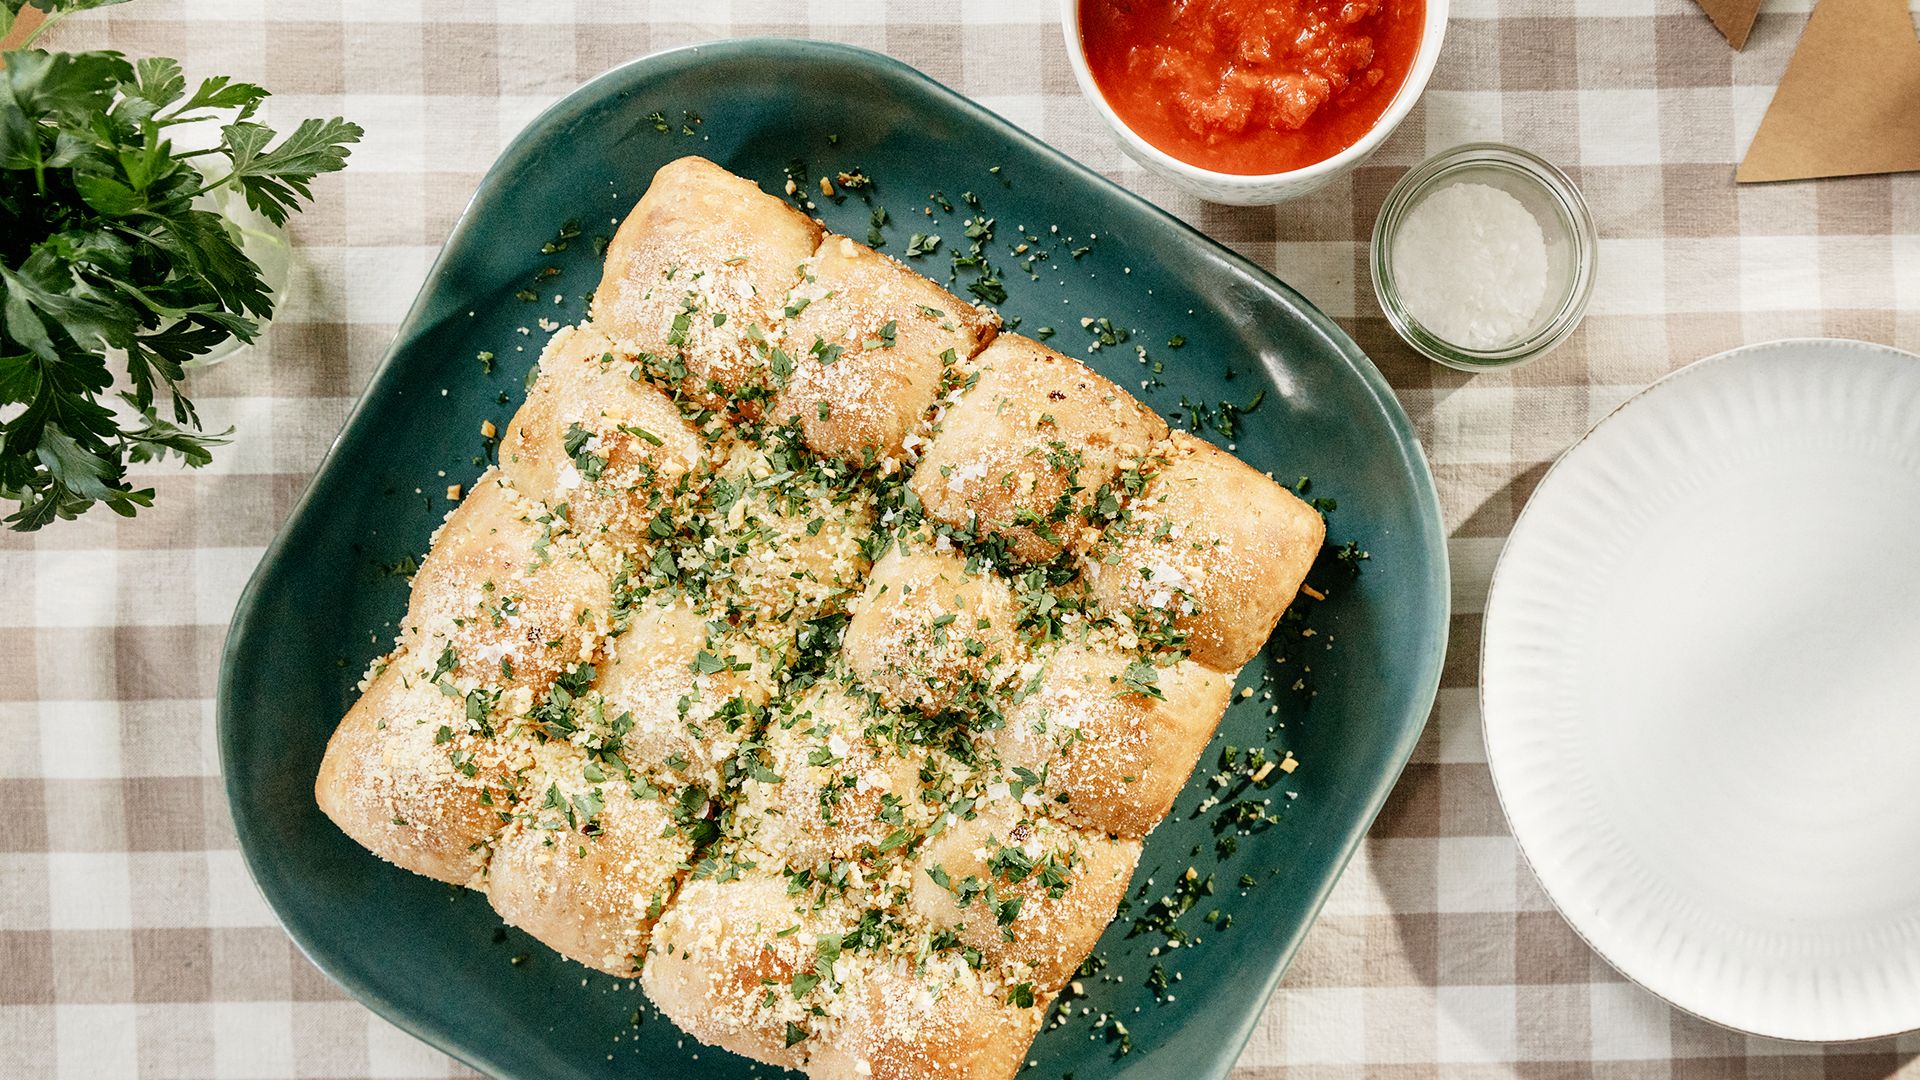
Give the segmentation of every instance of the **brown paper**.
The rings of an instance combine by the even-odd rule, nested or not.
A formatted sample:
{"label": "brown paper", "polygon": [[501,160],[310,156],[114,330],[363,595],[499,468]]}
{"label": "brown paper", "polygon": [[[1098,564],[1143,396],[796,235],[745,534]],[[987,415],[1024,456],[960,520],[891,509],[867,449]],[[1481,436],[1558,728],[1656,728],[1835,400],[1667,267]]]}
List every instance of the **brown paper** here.
{"label": "brown paper", "polygon": [[1696,0],[1714,25],[1736,51],[1743,49],[1761,5],[1761,0]]}
{"label": "brown paper", "polygon": [[23,41],[40,25],[44,18],[40,12],[30,7],[23,7],[15,19],[4,38],[0,40],[0,51],[16,48]]}
{"label": "brown paper", "polygon": [[1905,0],[1819,0],[1735,178],[1742,183],[1920,170],[1920,44]]}

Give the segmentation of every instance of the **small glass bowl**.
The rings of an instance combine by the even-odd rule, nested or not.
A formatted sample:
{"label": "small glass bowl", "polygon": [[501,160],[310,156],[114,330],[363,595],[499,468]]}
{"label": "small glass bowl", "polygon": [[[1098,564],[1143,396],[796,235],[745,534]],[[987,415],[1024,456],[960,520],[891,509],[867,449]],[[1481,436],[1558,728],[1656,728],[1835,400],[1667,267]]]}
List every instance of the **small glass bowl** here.
{"label": "small glass bowl", "polygon": [[[1409,171],[1390,191],[1376,219],[1370,250],[1371,277],[1379,303],[1396,332],[1417,351],[1449,368],[1477,371],[1520,366],[1552,350],[1568,336],[1583,317],[1591,292],[1597,258],[1597,235],[1587,204],[1569,178],[1555,166],[1527,151],[1498,143],[1473,143],[1446,150]],[[1467,181],[1486,184],[1513,195],[1538,220],[1548,248],[1548,289],[1534,326],[1512,345],[1495,350],[1474,350],[1442,339],[1413,318],[1404,308],[1393,278],[1393,247],[1404,216],[1430,193],[1445,185]]]}

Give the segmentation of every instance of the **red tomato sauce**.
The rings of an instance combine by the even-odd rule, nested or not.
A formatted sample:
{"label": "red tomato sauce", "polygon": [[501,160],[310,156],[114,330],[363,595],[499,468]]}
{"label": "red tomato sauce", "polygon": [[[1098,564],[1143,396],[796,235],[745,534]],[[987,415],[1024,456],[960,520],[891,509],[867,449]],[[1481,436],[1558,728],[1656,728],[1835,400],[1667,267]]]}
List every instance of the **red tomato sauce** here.
{"label": "red tomato sauce", "polygon": [[1425,0],[1079,0],[1082,39],[1096,85],[1123,122],[1154,146],[1183,161],[1218,172],[1252,174],[1283,172],[1327,159],[1357,142],[1377,121],[1403,85],[1420,46]]}

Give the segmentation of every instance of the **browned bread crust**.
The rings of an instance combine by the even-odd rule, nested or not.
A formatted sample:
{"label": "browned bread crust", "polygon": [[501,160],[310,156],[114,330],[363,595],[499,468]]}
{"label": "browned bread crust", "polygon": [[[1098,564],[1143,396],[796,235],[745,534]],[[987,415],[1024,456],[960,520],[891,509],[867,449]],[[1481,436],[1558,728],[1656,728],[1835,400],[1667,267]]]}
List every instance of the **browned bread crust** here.
{"label": "browned bread crust", "polygon": [[1167,616],[1186,637],[1186,646],[1193,658],[1220,672],[1235,672],[1258,652],[1297,592],[1325,538],[1325,519],[1291,492],[1224,451],[1182,431],[1171,434],[1164,460],[1155,466],[1142,492],[1128,502],[1129,518],[1108,528],[1081,560],[1094,593],[1109,608],[1135,613],[1148,622]]}
{"label": "browned bread crust", "polygon": [[1002,334],[966,366],[968,386],[944,414],[911,483],[933,519],[980,534],[1005,537],[1015,557],[1026,562],[1046,562],[1111,520],[1119,508],[1115,483],[1124,467],[1137,466],[1154,444],[1167,436],[1167,424],[1127,393],[1080,362],[1018,335]]}
{"label": "browned bread crust", "polygon": [[824,454],[854,462],[903,458],[909,437],[919,434],[927,415],[965,361],[992,337],[996,324],[990,315],[955,297],[902,264],[844,236],[828,235],[787,302],[782,369],[773,373],[776,391],[771,416],[778,421],[797,420],[809,446]]}

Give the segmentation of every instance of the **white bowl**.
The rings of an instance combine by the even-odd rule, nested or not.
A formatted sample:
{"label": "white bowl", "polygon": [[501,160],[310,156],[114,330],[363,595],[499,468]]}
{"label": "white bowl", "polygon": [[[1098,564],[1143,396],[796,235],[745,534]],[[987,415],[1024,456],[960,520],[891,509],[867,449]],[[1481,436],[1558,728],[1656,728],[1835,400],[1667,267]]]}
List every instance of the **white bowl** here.
{"label": "white bowl", "polygon": [[1441,52],[1447,24],[1449,0],[1426,0],[1422,40],[1412,66],[1397,95],[1372,128],[1353,145],[1324,160],[1292,170],[1257,175],[1216,172],[1181,160],[1156,147],[1131,129],[1112,109],[1094,79],[1085,54],[1080,27],[1079,0],[1061,0],[1061,20],[1069,59],[1083,93],[1114,132],[1124,150],[1143,165],[1208,200],[1235,205],[1269,205],[1297,197],[1318,188],[1367,159],[1408,114],[1423,91]]}

